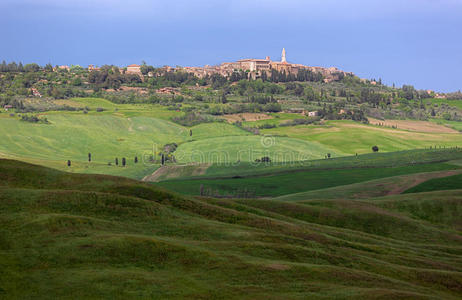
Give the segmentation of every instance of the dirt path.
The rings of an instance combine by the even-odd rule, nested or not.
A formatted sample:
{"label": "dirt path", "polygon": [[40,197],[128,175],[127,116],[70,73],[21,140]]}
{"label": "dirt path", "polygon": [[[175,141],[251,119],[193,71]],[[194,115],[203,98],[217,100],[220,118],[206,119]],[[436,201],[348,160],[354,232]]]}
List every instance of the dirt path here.
{"label": "dirt path", "polygon": [[133,132],[133,124],[131,118],[127,118],[127,120],[128,120],[130,125],[129,126],[128,130],[129,132]]}
{"label": "dirt path", "polygon": [[193,165],[181,165],[163,166],[158,169],[153,173],[144,177],[141,181],[154,182],[181,177],[187,177],[203,175],[207,172],[206,171],[210,166],[210,164],[195,164]]}
{"label": "dirt path", "polygon": [[446,171],[426,173],[414,174],[410,175],[406,175],[398,186],[393,187],[386,195],[395,195],[400,194],[409,189],[428,180],[436,178],[441,178],[459,174],[461,174],[462,170],[452,170],[450,171]]}

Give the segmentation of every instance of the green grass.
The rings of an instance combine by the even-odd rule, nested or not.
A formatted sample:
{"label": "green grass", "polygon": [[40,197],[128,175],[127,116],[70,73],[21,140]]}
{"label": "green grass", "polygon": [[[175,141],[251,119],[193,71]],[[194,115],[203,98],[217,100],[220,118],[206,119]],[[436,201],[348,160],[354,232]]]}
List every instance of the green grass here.
{"label": "green grass", "polygon": [[456,169],[460,167],[444,163],[433,163],[410,166],[373,168],[341,169],[304,171],[294,172],[283,174],[240,178],[218,179],[171,180],[158,183],[160,186],[190,195],[198,195],[202,184],[207,189],[212,189],[214,192],[218,190],[221,194],[230,193],[232,194],[240,190],[247,189],[251,191],[255,191],[256,195],[262,197],[272,197],[308,191],[322,189],[382,178],[407,174]]}
{"label": "green grass", "polygon": [[[370,153],[373,145],[379,146],[381,152],[388,152],[438,146],[451,147],[462,145],[462,134],[441,134],[419,133],[365,125],[349,121],[329,121],[325,126],[293,126],[262,130],[262,136],[253,135],[233,125],[219,122],[203,124],[189,128],[173,123],[170,119],[183,113],[159,105],[143,104],[115,104],[107,100],[98,98],[74,98],[67,100],[60,100],[59,104],[82,107],[90,107],[90,113],[54,111],[39,114],[49,120],[52,124],[34,124],[20,121],[18,116],[12,117],[5,113],[0,114],[0,134],[2,138],[0,145],[0,157],[17,159],[72,172],[97,173],[126,176],[133,178],[140,179],[156,170],[160,165],[147,162],[148,156],[158,154],[166,143],[177,143],[179,147],[175,155],[179,164],[194,162],[210,163],[225,162],[233,165],[233,170],[216,168],[214,164],[206,171],[207,175],[227,176],[226,172],[236,175],[246,174],[256,169],[269,171],[278,169],[277,162],[302,161],[321,159],[328,153],[335,157],[366,153]],[[274,119],[245,123],[252,127],[263,122],[282,122],[286,120],[301,117],[295,114],[273,113]],[[269,156],[274,164],[269,168],[256,167],[252,162],[264,156]],[[129,163],[125,169],[107,165],[113,163],[116,158],[126,157]],[[87,155],[91,151],[93,159],[92,164],[87,164]],[[142,164],[132,165],[135,155]],[[72,161],[72,167],[68,168],[66,164],[67,159]],[[95,112],[98,107],[105,108],[104,112]],[[190,129],[194,135],[189,136]]]}
{"label": "green grass", "polygon": [[[348,156],[328,159],[297,161],[273,162],[269,163],[241,162],[237,164],[212,164],[206,169],[205,174],[193,176],[189,175],[180,177],[179,179],[206,178],[212,179],[221,178],[229,178],[237,176],[245,177],[252,176],[273,175],[283,173],[298,171],[305,171],[335,169],[358,168],[393,167],[436,162],[447,162],[451,161],[451,164],[462,165],[457,161],[462,159],[462,148],[453,149],[423,149],[394,152],[380,153],[372,153],[355,156]],[[192,166],[187,166],[188,170]]]}
{"label": "green grass", "polygon": [[420,184],[405,191],[405,193],[417,193],[435,191],[443,190],[447,190],[462,189],[462,175],[460,174],[458,175],[450,176],[448,177],[431,179]]}
{"label": "green grass", "polygon": [[323,157],[328,153],[335,157],[337,153],[321,145],[301,140],[280,137],[264,136],[253,136],[228,136],[217,138],[201,140],[182,144],[177,150],[175,154],[179,162],[190,162],[234,164],[238,162],[253,162],[257,159],[266,156],[270,157],[272,161],[278,162],[285,161],[296,161],[318,159]]}
{"label": "green grass", "polygon": [[388,152],[433,147],[436,145],[449,147],[458,146],[462,146],[462,134],[421,133],[385,128],[379,128],[374,126],[361,124],[350,121],[329,121],[326,126],[308,125],[302,125],[261,130],[263,134],[283,135],[312,142],[317,143],[329,148],[338,153],[349,154],[361,154],[371,152],[371,147],[377,145],[381,151]]}
{"label": "green grass", "polygon": [[151,185],[124,178],[96,175],[71,174],[15,161],[0,160],[0,299],[149,298],[176,299],[181,298],[222,299],[459,299],[462,294],[462,243],[458,223],[462,218],[460,191],[402,195],[365,201],[344,200],[289,203],[272,200],[195,199],[177,195]]}
{"label": "green grass", "polygon": [[[151,154],[155,151],[159,151],[164,144],[171,142],[181,142],[188,139],[189,132],[184,128],[173,123],[153,118],[143,117],[124,118],[106,114],[94,116],[79,114],[51,114],[46,116],[52,124],[33,124],[12,119],[0,119],[0,134],[3,140],[0,144],[0,156],[33,161],[73,172],[98,172],[130,176],[133,172],[126,172],[113,166],[108,166],[108,161],[113,163],[117,156],[120,163],[122,158],[126,156],[129,169],[136,169],[135,173],[143,173],[142,176],[135,176],[140,179],[146,174],[140,171],[147,169],[147,173],[155,169],[151,164],[143,165],[143,158],[145,154]],[[85,163],[88,152],[92,153],[92,164]],[[71,169],[66,167],[67,159],[73,162]],[[135,156],[138,156],[139,164],[135,166],[133,162]]]}
{"label": "green grass", "polygon": [[[227,135],[248,135],[249,133],[231,125],[223,123],[203,124],[193,127],[193,137],[189,137],[189,129],[166,120],[143,116],[127,117],[106,113],[96,113],[86,115],[79,113],[52,113],[45,115],[52,124],[34,124],[20,121],[16,118],[0,118],[0,134],[2,138],[0,145],[0,157],[9,157],[28,161],[72,172],[100,173],[125,176],[140,179],[154,171],[159,165],[153,165],[144,158],[162,150],[163,145],[174,142],[178,144],[201,138],[219,137]],[[121,163],[121,157],[127,157],[128,167],[123,169],[112,166],[108,166],[108,162],[114,163],[116,156]],[[86,161],[88,152],[92,153],[92,163],[88,165]],[[66,166],[66,160],[72,160],[71,169]],[[133,165],[135,155],[140,160],[139,164]]]}
{"label": "green grass", "polygon": [[462,122],[454,121],[450,121],[442,119],[433,119],[430,121],[437,123],[437,124],[446,126],[462,132]]}
{"label": "green grass", "polygon": [[283,201],[301,201],[309,199],[357,199],[355,200],[376,197],[380,197],[392,194],[400,194],[422,181],[428,180],[433,178],[446,177],[459,173],[462,173],[462,169],[450,171],[442,171],[418,173],[395,176],[383,178],[340,186],[335,186],[330,188],[290,194],[278,197],[275,199]]}
{"label": "green grass", "polygon": [[425,103],[437,104],[440,105],[444,103],[450,106],[456,107],[460,109],[462,109],[462,100],[453,100],[443,99],[439,99],[433,98],[435,99],[424,99]]}

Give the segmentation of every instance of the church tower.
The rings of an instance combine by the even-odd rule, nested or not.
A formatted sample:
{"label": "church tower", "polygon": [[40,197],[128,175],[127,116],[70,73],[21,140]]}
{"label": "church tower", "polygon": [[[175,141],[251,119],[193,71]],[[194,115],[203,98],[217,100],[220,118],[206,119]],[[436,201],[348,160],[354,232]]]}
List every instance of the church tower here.
{"label": "church tower", "polygon": [[283,48],[282,53],[281,61],[282,63],[286,63],[287,62],[286,59],[286,53],[285,48]]}

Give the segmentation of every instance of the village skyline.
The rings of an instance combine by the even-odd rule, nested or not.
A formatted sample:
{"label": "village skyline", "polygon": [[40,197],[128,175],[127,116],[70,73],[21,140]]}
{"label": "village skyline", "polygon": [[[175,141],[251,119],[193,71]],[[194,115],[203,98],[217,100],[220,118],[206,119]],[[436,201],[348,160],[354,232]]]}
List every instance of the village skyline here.
{"label": "village skyline", "polygon": [[458,37],[458,28],[462,27],[462,2],[453,0],[433,1],[367,1],[355,0],[344,3],[336,1],[252,1],[233,0],[225,2],[175,0],[167,2],[139,0],[130,2],[101,0],[76,2],[48,0],[33,1],[27,0],[5,0],[0,3],[4,16],[0,22],[0,29],[5,47],[0,54],[0,60],[30,63],[61,65],[98,65],[111,64],[124,66],[145,61],[150,65],[193,66],[216,65],[223,62],[249,58],[278,57],[282,48],[290,49],[290,61],[311,66],[335,67],[353,72],[362,78],[381,78],[389,85],[411,84],[420,89],[427,88],[448,92],[461,89],[462,84],[457,72],[462,68],[462,42]]}

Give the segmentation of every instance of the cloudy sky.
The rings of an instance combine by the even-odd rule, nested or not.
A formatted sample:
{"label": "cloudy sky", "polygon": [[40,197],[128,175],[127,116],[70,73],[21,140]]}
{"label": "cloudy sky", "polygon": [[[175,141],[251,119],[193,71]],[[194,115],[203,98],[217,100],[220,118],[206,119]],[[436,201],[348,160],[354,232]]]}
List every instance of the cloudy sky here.
{"label": "cloudy sky", "polygon": [[229,0],[223,1],[201,0],[78,0],[0,0],[0,60],[59,64],[101,65],[106,64],[126,65],[143,61],[156,66],[167,65],[199,66],[250,57],[262,58],[268,55],[278,60],[283,46],[287,49],[288,61],[316,66],[336,66],[347,71],[351,71],[364,78],[381,78],[388,84],[414,84],[417,88],[450,91],[462,89],[462,0],[280,0]]}

